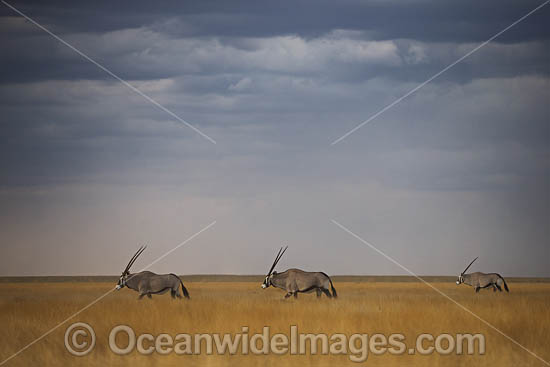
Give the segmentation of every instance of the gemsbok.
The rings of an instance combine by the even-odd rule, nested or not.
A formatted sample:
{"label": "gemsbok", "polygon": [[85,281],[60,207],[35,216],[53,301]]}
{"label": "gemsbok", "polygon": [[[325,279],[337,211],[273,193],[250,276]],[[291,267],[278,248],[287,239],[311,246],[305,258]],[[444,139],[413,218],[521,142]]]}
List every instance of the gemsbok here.
{"label": "gemsbok", "polygon": [[189,293],[180,278],[174,274],[158,274],[148,271],[144,271],[133,274],[130,273],[130,269],[133,264],[141,253],[145,250],[146,246],[142,246],[133,256],[120,277],[115,290],[119,290],[125,286],[140,293],[138,299],[142,299],[144,295],[151,299],[153,294],[163,294],[170,290],[172,298],[182,298],[179,291],[179,287],[181,286],[183,294],[186,298],[190,298]]}
{"label": "gemsbok", "polygon": [[477,256],[466,268],[460,275],[457,280],[455,284],[459,285],[463,283],[474,287],[477,293],[482,288],[492,287],[494,292],[498,289],[501,293],[502,289],[501,286],[503,285],[506,291],[509,292],[509,289],[506,282],[502,276],[496,273],[484,273],[478,272],[466,274],[465,273],[469,268],[477,259]]}
{"label": "gemsbok", "polygon": [[[329,276],[322,272],[308,272],[298,269],[289,269],[281,273],[277,273],[274,269],[277,264],[288,247],[283,250],[282,246],[274,261],[261,286],[264,289],[273,286],[286,291],[285,299],[292,295],[297,298],[298,293],[307,293],[315,291],[319,298],[323,292],[329,298],[337,297],[336,291]],[[330,292],[332,289],[332,295]]]}

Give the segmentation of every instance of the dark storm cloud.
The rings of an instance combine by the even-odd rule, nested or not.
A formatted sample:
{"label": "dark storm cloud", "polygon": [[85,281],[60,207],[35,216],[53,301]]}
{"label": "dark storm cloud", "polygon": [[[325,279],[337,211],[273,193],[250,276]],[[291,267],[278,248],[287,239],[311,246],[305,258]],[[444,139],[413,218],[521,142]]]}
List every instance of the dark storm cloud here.
{"label": "dark storm cloud", "polygon": [[[480,42],[486,39],[538,5],[537,1],[523,2],[514,1],[482,3],[409,1],[405,2],[350,2],[297,2],[290,6],[278,3],[234,2],[167,2],[146,5],[142,3],[125,4],[108,2],[71,4],[63,3],[21,2],[14,5],[101,62],[105,63],[118,74],[129,79],[165,78],[185,74],[250,71],[250,65],[226,65],[208,60],[203,64],[186,67],[188,60],[177,55],[181,40],[215,40],[228,49],[241,50],[243,56],[262,47],[260,40],[274,37],[295,36],[308,41],[322,39],[335,30],[355,31],[345,37],[367,40],[393,40],[399,48],[398,54],[405,62],[397,69],[388,64],[368,68],[350,65],[322,70],[327,76],[349,81],[366,79],[382,75],[419,81],[450,63]],[[106,74],[86,62],[33,26],[28,24],[6,7],[2,7],[0,16],[5,16],[0,36],[5,53],[0,61],[2,69],[18,71],[2,74],[2,82],[43,79],[108,78]],[[549,29],[545,25],[549,10],[544,8],[529,18],[528,24],[520,25],[495,41],[505,45],[491,55],[504,62],[495,67],[483,61],[473,68],[464,63],[456,67],[455,78],[466,80],[471,78],[510,74],[511,69],[521,73],[547,73]],[[413,41],[431,43],[428,59],[418,62],[411,62],[410,48]],[[117,42],[124,34],[137,36]],[[162,64],[155,63],[156,54],[166,62]],[[537,52],[526,62],[525,53]],[[529,41],[532,46],[527,50],[520,47]],[[193,54],[193,49],[185,48],[185,55]],[[457,44],[465,47],[456,49]],[[64,68],[55,67],[62,63]]]}
{"label": "dark storm cloud", "polygon": [[[503,28],[541,3],[534,0],[518,2],[514,0],[482,2],[472,0],[458,2],[449,0],[433,2],[420,0],[404,1],[336,1],[323,1],[267,2],[245,1],[185,1],[141,2],[125,1],[115,2],[105,1],[70,3],[63,1],[51,1],[46,4],[40,1],[13,1],[12,5],[32,14],[45,23],[54,25],[63,31],[82,32],[102,32],[159,23],[160,28],[176,36],[215,36],[260,37],[295,34],[306,37],[316,37],[331,29],[361,30],[370,32],[378,39],[408,38],[442,42],[473,42],[482,41],[497,30]],[[530,27],[505,37],[508,42],[548,39],[550,32],[544,23],[549,9],[543,9],[537,14],[533,15]],[[182,24],[169,27],[164,23],[165,19],[180,19]],[[0,14],[11,15],[10,10],[3,9]]]}

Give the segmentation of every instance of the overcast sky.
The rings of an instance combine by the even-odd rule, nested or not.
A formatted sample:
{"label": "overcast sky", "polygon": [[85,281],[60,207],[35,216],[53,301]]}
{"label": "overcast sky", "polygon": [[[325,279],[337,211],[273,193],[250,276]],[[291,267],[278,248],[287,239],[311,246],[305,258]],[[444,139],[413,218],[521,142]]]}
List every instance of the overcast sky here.
{"label": "overcast sky", "polygon": [[0,3],[0,173],[0,275],[83,275],[120,273],[140,243],[150,246],[134,266],[137,271],[212,222],[216,224],[150,268],[155,272],[265,274],[280,246],[289,246],[278,270],[293,267],[336,274],[406,274],[399,268],[330,222],[333,218],[417,274],[458,275],[473,257],[480,256],[472,271],[498,272],[505,276],[550,276],[550,4],[543,8],[334,146],[330,143],[539,5],[543,1],[294,1],[290,3],[247,1],[28,2],[15,0],[8,2],[218,142],[208,141],[4,5]]}

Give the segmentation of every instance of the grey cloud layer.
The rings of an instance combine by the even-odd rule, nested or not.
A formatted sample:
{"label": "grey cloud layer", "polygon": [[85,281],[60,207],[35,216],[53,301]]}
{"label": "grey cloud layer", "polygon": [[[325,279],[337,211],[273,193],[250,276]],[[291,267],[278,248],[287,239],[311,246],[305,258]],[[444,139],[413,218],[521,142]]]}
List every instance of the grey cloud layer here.
{"label": "grey cloud layer", "polygon": [[[540,11],[335,147],[329,143],[533,8],[538,2],[348,2],[279,4],[198,2],[164,2],[160,8],[144,2],[79,4],[26,2],[12,4],[60,34],[63,38],[217,140],[215,147],[62,45],[4,7],[0,11],[0,36],[4,51],[0,56],[0,104],[3,131],[0,141],[2,228],[9,228],[5,249],[5,273],[12,273],[33,248],[29,243],[43,231],[46,245],[63,250],[59,242],[91,243],[116,238],[129,252],[140,237],[159,240],[165,246],[179,239],[182,221],[199,226],[217,216],[226,220],[221,232],[202,245],[209,247],[220,241],[252,253],[259,242],[270,248],[287,239],[303,250],[316,245],[335,255],[334,244],[342,238],[321,228],[332,215],[397,250],[396,255],[413,251],[471,257],[461,251],[461,243],[484,244],[484,256],[505,250],[518,256],[522,250],[514,245],[524,237],[534,256],[519,268],[504,253],[492,260],[517,274],[547,274],[548,237],[550,168],[549,130],[550,68],[548,8]],[[326,271],[365,273],[362,262],[351,259]],[[206,263],[186,264],[195,272],[212,272]],[[217,264],[226,271],[238,272],[238,257],[230,264]],[[371,258],[372,272],[392,273]],[[451,260],[428,271],[436,273],[446,272]],[[298,257],[305,265],[324,261],[304,256]],[[262,251],[251,257],[251,264],[264,262]],[[425,265],[422,256],[412,257],[413,267]],[[42,271],[57,268],[54,258]],[[68,232],[60,231],[68,222],[75,224]],[[108,216],[118,225],[108,229]],[[251,265],[245,272],[263,271]],[[99,271],[109,273],[114,263]]]}

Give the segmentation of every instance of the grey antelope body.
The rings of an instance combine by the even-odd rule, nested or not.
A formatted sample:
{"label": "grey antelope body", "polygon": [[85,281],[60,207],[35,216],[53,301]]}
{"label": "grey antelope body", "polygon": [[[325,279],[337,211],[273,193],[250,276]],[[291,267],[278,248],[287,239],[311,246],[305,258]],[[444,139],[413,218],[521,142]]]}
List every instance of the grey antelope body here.
{"label": "grey antelope body", "polygon": [[181,286],[184,297],[189,298],[189,293],[178,276],[174,274],[158,274],[148,271],[144,271],[132,274],[129,272],[130,268],[137,258],[145,249],[145,247],[141,247],[134,255],[121,275],[117,284],[116,289],[118,290],[126,286],[127,287],[138,292],[139,294],[139,300],[145,296],[151,299],[153,294],[163,294],[170,291],[172,298],[182,298],[178,288]]}
{"label": "grey antelope body", "polygon": [[477,293],[481,288],[485,288],[492,287],[494,293],[497,289],[502,292],[502,285],[508,293],[509,289],[506,282],[502,276],[496,273],[485,273],[477,272],[466,274],[465,273],[477,258],[477,256],[461,274],[458,278],[456,284],[458,285],[463,283],[474,287]]}
{"label": "grey antelope body", "polygon": [[270,285],[284,290],[286,291],[285,299],[293,295],[296,299],[299,292],[300,293],[309,293],[315,291],[319,298],[323,292],[328,298],[337,297],[336,291],[329,276],[322,272],[308,272],[298,269],[289,269],[281,273],[277,273],[274,269],[280,259],[288,247],[283,250],[281,247],[270,270],[262,283],[262,288],[268,288]]}

